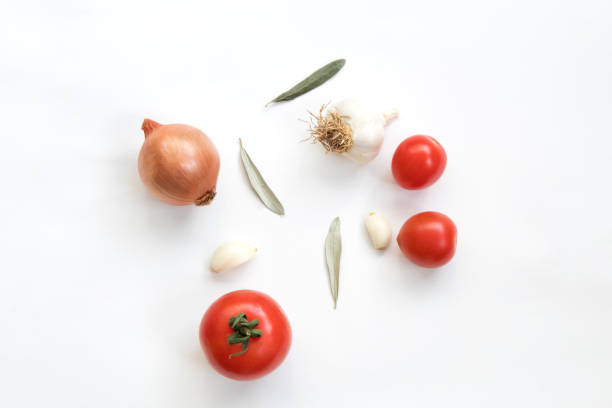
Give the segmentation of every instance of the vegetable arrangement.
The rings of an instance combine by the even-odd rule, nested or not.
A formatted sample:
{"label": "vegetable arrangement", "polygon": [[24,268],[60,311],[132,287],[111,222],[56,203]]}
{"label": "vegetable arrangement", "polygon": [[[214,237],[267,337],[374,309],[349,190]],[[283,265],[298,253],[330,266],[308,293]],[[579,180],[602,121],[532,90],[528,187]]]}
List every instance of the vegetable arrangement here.
{"label": "vegetable arrangement", "polygon": [[[285,359],[291,345],[291,330],[289,322],[279,305],[268,295],[253,290],[239,290],[224,295],[211,304],[202,319],[199,332],[201,346],[212,367],[224,376],[238,380],[252,380],[270,373]],[[146,118],[141,126],[146,136],[138,158],[139,174],[148,191],[160,200],[171,205],[207,205],[215,198],[220,162],[216,147],[206,134],[194,127],[181,124],[163,125]],[[371,161],[379,154],[384,138],[384,127],[399,115],[397,110],[379,111],[355,99],[347,99],[331,105],[323,105],[316,115],[309,111],[309,139],[322,145],[327,152],[335,153],[359,163]],[[414,264],[427,268],[438,268],[448,263],[455,254],[457,242],[457,228],[449,217],[439,212],[427,211],[412,216],[403,224],[397,236],[397,244],[403,255]],[[391,161],[391,172],[398,185],[404,189],[418,190],[433,185],[445,171],[447,154],[440,143],[430,136],[416,135],[405,139],[397,147]],[[340,218],[336,217],[331,223],[323,246],[334,310],[338,300],[342,246]],[[239,139],[239,154],[251,187],[265,206],[279,216],[285,213],[284,207],[264,179]],[[211,270],[216,273],[244,264],[256,254],[258,248],[242,242],[225,242],[214,251],[210,264]],[[275,98],[266,105],[292,100],[321,85],[338,73],[346,63],[341,59],[327,64],[293,87]],[[365,226],[373,247],[377,250],[386,250],[393,237],[391,223],[380,213],[372,212],[365,218]]]}

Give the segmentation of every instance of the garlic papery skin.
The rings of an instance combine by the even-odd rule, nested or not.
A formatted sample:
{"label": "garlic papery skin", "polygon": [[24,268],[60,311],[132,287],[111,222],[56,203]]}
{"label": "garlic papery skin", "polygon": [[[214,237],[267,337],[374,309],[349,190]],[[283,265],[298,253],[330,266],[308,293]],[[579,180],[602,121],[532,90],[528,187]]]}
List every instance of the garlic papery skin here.
{"label": "garlic papery skin", "polygon": [[324,112],[325,106],[321,108],[318,116],[311,113],[311,137],[322,144],[326,150],[338,153],[342,156],[359,163],[364,163],[370,161],[376,157],[380,151],[384,137],[384,127],[392,120],[398,116],[398,111],[394,109],[385,112],[381,112],[356,99],[346,99],[332,105]]}
{"label": "garlic papery skin", "polygon": [[257,251],[257,248],[249,244],[238,242],[226,242],[217,248],[214,252],[211,260],[210,267],[213,272],[218,273],[228,269],[233,268],[246,262],[252,258]]}
{"label": "garlic papery skin", "polygon": [[376,213],[370,213],[366,219],[366,228],[373,246],[378,250],[382,250],[388,247],[392,237],[392,232],[390,223],[383,215]]}

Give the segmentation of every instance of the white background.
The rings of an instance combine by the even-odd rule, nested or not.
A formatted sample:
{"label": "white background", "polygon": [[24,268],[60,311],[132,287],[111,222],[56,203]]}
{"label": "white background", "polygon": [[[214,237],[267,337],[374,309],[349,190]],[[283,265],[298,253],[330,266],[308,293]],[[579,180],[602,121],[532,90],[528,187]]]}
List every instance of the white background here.
{"label": "white background", "polygon": [[[4,407],[365,407],[384,404],[420,407],[612,407],[612,181],[612,3],[608,1],[425,1],[387,2],[107,1],[3,2],[0,11],[0,184],[0,405]],[[260,289],[277,299],[291,320],[295,339],[287,359],[273,374],[255,382],[239,383],[217,375],[207,363],[198,345],[197,330],[202,313],[219,295],[240,288]],[[137,156],[144,137],[139,126],[146,116],[163,123],[189,123],[204,130],[215,142],[222,158],[217,197],[209,208],[169,207],[148,196],[137,175]],[[304,143],[306,110],[350,96],[360,97],[380,107],[399,107],[401,117],[387,128],[383,150],[375,161],[362,166],[323,152],[320,146]],[[406,218],[422,210],[440,210],[454,219],[459,229],[458,251],[451,264],[434,271],[419,269],[403,258],[395,243],[383,254],[371,249],[362,221],[372,209],[387,215],[396,232]],[[440,181],[424,191],[401,190],[390,176],[390,159],[398,143],[418,132],[435,136],[447,150],[448,165]],[[295,101],[263,110],[264,103],[327,62],[346,57],[346,67],[330,82]],[[333,310],[323,258],[323,242],[331,219],[340,215],[344,242],[338,310]],[[238,158],[238,137],[288,210],[284,218],[267,211],[249,188]],[[229,239],[251,242],[261,251],[244,267],[215,276],[207,268],[214,247]]]}

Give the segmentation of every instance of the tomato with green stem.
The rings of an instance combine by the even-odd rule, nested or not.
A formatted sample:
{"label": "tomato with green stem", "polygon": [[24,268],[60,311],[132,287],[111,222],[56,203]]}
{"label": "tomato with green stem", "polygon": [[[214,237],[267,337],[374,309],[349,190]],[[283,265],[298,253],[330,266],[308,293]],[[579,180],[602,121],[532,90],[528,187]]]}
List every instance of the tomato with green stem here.
{"label": "tomato with green stem", "polygon": [[237,380],[252,380],[268,374],[280,365],[288,353],[292,336],[289,321],[276,301],[266,294],[251,290],[238,290],[224,295],[218,299],[208,308],[201,321],[199,332],[200,344],[208,360],[215,370],[227,377]]}

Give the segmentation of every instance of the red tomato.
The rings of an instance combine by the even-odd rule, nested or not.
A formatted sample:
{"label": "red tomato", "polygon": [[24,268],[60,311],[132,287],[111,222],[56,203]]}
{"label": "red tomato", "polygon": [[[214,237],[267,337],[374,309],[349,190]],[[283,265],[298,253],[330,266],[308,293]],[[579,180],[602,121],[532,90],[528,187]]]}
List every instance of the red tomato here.
{"label": "red tomato", "polygon": [[[222,375],[237,380],[252,380],[263,376],[274,370],[285,358],[289,350],[291,342],[291,330],[289,322],[280,306],[270,297],[263,293],[251,290],[239,290],[225,294],[214,302],[205,313],[200,324],[199,335],[201,346],[211,365]],[[233,329],[229,323],[235,323]]]}
{"label": "red tomato", "polygon": [[439,179],[445,169],[447,160],[446,154],[442,146],[433,138],[429,136],[419,135],[415,135],[404,140],[397,148],[392,159],[392,173],[397,183],[403,188],[412,190],[421,189],[429,186]]}
{"label": "red tomato", "polygon": [[442,266],[449,262],[454,255],[456,249],[457,237],[457,230],[455,225],[451,219],[445,215],[437,212],[430,211],[420,213],[413,216],[406,221],[400,230],[397,239],[398,245],[405,256],[414,263],[420,266],[428,268],[434,268]]}

